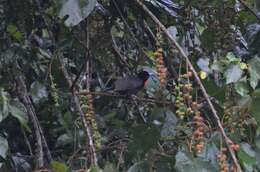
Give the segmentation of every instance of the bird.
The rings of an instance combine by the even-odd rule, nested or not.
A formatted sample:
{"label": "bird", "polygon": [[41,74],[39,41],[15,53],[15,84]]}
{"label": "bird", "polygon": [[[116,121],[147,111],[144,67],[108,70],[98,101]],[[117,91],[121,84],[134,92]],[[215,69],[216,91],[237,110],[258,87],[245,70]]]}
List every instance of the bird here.
{"label": "bird", "polygon": [[147,82],[149,78],[152,74],[146,71],[141,71],[136,75],[127,76],[122,78],[117,79],[114,83],[114,91],[120,94],[125,95],[132,95],[136,94],[145,87],[146,87],[147,83]]}

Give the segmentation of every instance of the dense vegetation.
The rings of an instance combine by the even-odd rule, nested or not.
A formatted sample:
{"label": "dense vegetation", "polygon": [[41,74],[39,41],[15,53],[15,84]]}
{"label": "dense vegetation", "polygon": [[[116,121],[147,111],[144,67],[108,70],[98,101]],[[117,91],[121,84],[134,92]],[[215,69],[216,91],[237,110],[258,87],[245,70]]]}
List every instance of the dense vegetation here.
{"label": "dense vegetation", "polygon": [[[38,170],[42,172],[97,171],[111,172],[122,171],[134,172],[207,171],[211,172],[218,171],[224,172],[231,171],[260,171],[260,23],[260,3],[256,0],[128,0],[0,0],[0,137],[0,171],[6,172],[10,171],[25,172]],[[120,95],[110,90],[117,78],[138,73],[141,69],[155,75],[149,79],[146,89],[141,90],[136,96]]]}

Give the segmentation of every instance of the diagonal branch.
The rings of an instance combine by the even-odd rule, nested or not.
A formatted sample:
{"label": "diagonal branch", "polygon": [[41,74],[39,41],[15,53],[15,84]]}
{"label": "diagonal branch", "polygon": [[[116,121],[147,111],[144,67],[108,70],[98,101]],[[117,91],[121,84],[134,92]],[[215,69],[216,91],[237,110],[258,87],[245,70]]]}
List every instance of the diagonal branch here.
{"label": "diagonal branch", "polygon": [[182,48],[178,43],[171,35],[163,24],[157,18],[141,1],[142,0],[136,0],[137,2],[143,9],[161,29],[165,34],[171,42],[173,47],[177,49],[181,55],[187,62],[188,65],[190,69],[194,75],[195,79],[200,87],[203,94],[212,112],[212,114],[217,123],[219,130],[221,133],[227,146],[230,153],[232,159],[238,171],[238,172],[242,172],[242,170],[239,163],[237,159],[234,151],[230,146],[230,141],[231,141],[226,134],[223,127],[219,117],[217,114],[217,112],[213,105],[207,92],[198,75],[190,60]]}
{"label": "diagonal branch", "polygon": [[260,21],[260,17],[246,4],[247,3],[242,0],[238,0],[239,3],[244,6],[244,8],[250,12],[258,21]]}
{"label": "diagonal branch", "polygon": [[43,131],[41,127],[35,111],[35,109],[32,103],[27,90],[24,80],[22,77],[23,76],[17,76],[15,79],[15,80],[17,84],[17,91],[19,99],[21,100],[25,107],[27,111],[29,117],[33,125],[33,126],[35,133],[37,145],[37,150],[38,156],[37,154],[36,166],[39,167],[43,167],[46,165],[44,159],[44,153],[47,153],[46,154],[48,162],[50,162],[52,159],[50,151],[48,147],[46,139],[45,139]]}

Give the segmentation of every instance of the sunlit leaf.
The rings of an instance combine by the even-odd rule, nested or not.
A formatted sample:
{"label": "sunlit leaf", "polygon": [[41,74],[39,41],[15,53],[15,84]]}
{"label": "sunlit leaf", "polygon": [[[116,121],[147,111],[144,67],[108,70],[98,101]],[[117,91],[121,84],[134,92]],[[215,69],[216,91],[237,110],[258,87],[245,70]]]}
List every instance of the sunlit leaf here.
{"label": "sunlit leaf", "polygon": [[243,72],[238,64],[237,65],[231,64],[228,68],[225,73],[226,80],[226,84],[228,84],[236,82],[242,77]]}
{"label": "sunlit leaf", "polygon": [[250,82],[251,87],[254,89],[255,89],[258,84],[258,83],[260,79],[260,59],[258,57],[254,57],[256,58],[251,59],[248,64],[248,69],[250,76],[249,80]]}
{"label": "sunlit leaf", "polygon": [[59,12],[59,16],[62,17],[69,15],[65,22],[66,25],[69,26],[74,26],[78,24],[88,16],[93,10],[96,5],[97,1],[95,0],[84,0],[86,1],[80,0],[59,0],[61,7]]}
{"label": "sunlit leaf", "polygon": [[9,95],[8,93],[4,91],[5,90],[1,88],[0,91],[0,122],[8,116],[9,112]]}
{"label": "sunlit leaf", "polygon": [[236,82],[235,84],[235,88],[236,92],[242,96],[246,96],[249,92],[249,87],[247,83],[243,82]]}
{"label": "sunlit leaf", "polygon": [[56,161],[52,161],[51,163],[52,169],[56,172],[68,172],[69,170],[65,163],[60,162]]}

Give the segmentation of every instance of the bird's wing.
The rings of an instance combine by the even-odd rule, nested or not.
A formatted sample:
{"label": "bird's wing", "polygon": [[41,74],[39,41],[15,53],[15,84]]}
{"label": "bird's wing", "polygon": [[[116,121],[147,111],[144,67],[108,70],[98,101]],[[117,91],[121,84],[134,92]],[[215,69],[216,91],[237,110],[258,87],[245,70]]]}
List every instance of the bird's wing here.
{"label": "bird's wing", "polygon": [[134,77],[130,77],[126,78],[123,78],[119,79],[116,81],[115,81],[114,85],[115,83],[115,90],[118,91],[124,91],[138,89],[142,87],[144,83],[143,82],[141,79]]}

